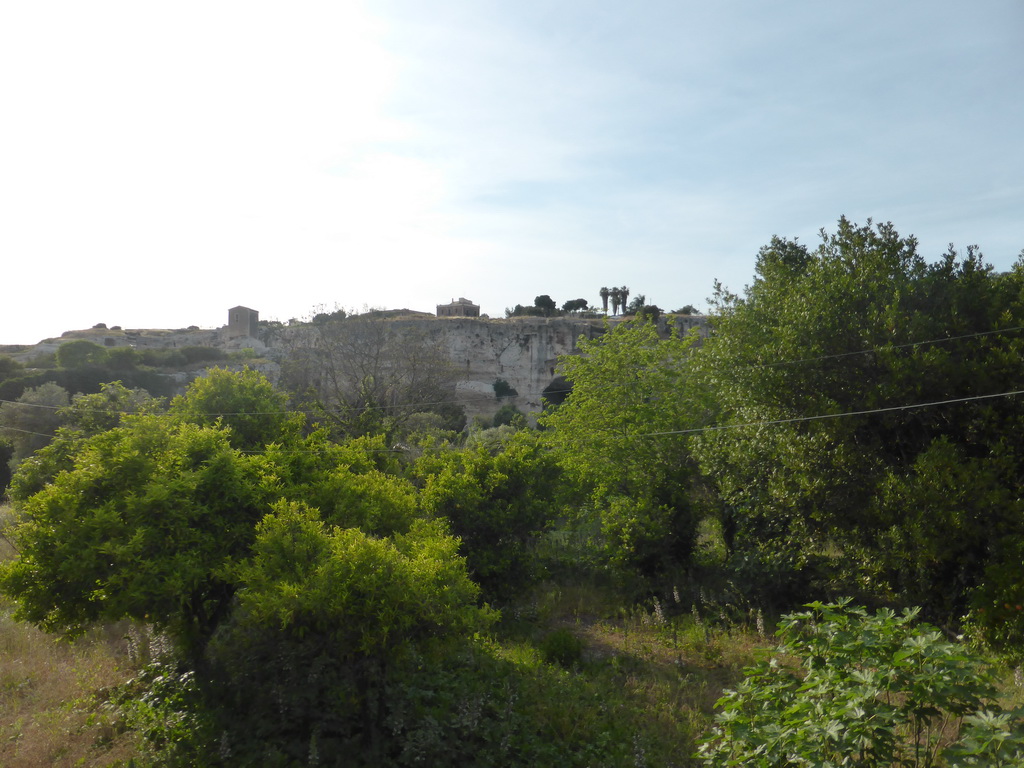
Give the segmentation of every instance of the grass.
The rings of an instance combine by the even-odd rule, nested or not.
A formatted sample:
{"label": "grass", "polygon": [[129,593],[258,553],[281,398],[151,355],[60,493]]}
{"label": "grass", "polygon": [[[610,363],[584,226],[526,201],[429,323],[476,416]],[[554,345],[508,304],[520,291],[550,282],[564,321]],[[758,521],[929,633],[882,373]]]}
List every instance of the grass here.
{"label": "grass", "polygon": [[[629,764],[669,766],[691,764],[695,740],[710,720],[711,710],[723,687],[735,683],[760,638],[744,630],[697,630],[691,618],[682,614],[670,617],[674,629],[651,622],[649,613],[639,609],[621,610],[615,593],[590,586],[546,584],[521,609],[508,611],[495,651],[519,670],[523,712],[537,727],[536,738],[557,743],[614,727],[619,742],[632,740],[634,753]],[[139,667],[131,657],[126,626],[109,627],[73,641],[56,638],[12,619],[13,605],[0,601],[0,766],[122,766],[147,764],[145,744],[139,735],[128,731],[108,701],[113,691],[134,676]],[[558,631],[571,634],[570,652],[561,664],[544,662],[544,641]],[[0,559],[15,556],[6,540],[0,537]],[[9,510],[0,506],[0,534],[9,519]]]}
{"label": "grass", "polygon": [[[623,609],[614,592],[587,585],[546,584],[535,594],[533,602],[505,619],[500,631],[509,654],[516,654],[523,665],[530,652],[541,658],[558,632],[570,632],[579,642],[578,658],[567,672],[580,686],[564,686],[563,691],[577,691],[539,715],[538,720],[569,729],[594,728],[593,713],[598,702],[604,710],[613,710],[616,722],[633,732],[636,743],[636,764],[666,766],[696,765],[692,757],[697,739],[710,724],[714,706],[724,688],[733,686],[742,678],[742,670],[774,643],[746,626],[717,627],[696,619],[688,612],[663,610],[659,613],[641,608]],[[543,695],[556,697],[555,686],[548,686]],[[557,641],[558,649],[572,647],[563,640]]]}
{"label": "grass", "polygon": [[8,606],[4,606],[0,615],[0,764],[12,768],[19,766],[122,766],[137,752],[137,741],[131,734],[119,733],[115,717],[105,706],[106,693],[132,676],[132,671],[126,666],[126,655],[117,639],[99,633],[73,642],[58,640],[11,618]]}
{"label": "grass", "polygon": [[[633,743],[629,765],[691,766],[696,739],[708,724],[721,690],[739,680],[742,668],[766,641],[749,629],[714,627],[680,611],[658,619],[652,610],[622,608],[620,595],[588,584],[544,584],[520,608],[508,610],[495,645],[497,655],[516,666],[523,714],[537,727],[536,738],[554,743],[570,742],[615,729],[616,744]],[[147,763],[145,746],[139,736],[127,731],[107,701],[111,692],[134,676],[139,666],[130,659],[125,627],[109,628],[71,642],[57,639],[12,619],[12,605],[0,602],[0,766],[123,766]],[[15,556],[8,543],[0,536],[0,559]],[[9,519],[9,510],[0,506],[0,534]],[[563,649],[552,657],[551,644]]]}
{"label": "grass", "polygon": [[[123,766],[138,752],[138,739],[132,734],[119,732],[115,717],[105,706],[108,691],[132,677],[134,670],[128,659],[126,644],[116,630],[98,631],[72,642],[56,638],[12,618],[13,605],[0,599],[0,765],[10,768],[48,766]],[[0,560],[14,555],[6,539],[0,537]],[[0,507],[0,534],[9,520],[9,508]]]}

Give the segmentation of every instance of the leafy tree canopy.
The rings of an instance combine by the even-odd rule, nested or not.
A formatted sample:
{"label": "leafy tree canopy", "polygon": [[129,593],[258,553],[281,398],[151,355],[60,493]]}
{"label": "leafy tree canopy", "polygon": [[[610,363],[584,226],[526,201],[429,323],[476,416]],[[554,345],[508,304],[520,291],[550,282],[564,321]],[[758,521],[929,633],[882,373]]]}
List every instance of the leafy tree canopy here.
{"label": "leafy tree canopy", "polygon": [[247,557],[254,541],[256,526],[277,499],[320,505],[324,521],[387,535],[409,531],[416,502],[409,482],[380,471],[391,461],[378,444],[332,445],[321,432],[302,438],[293,417],[267,407],[283,404],[278,395],[264,378],[250,371],[234,374],[223,371],[197,383],[165,413],[122,416],[117,427],[85,437],[69,430],[44,451],[34,470],[16,475],[11,493],[21,522],[14,533],[21,558],[4,566],[0,588],[19,600],[19,615],[50,629],[78,630],[94,620],[145,619],[167,630],[189,657],[199,658],[211,636],[230,611],[237,584],[230,565]]}
{"label": "leafy tree canopy", "polygon": [[408,533],[389,539],[374,538],[354,528],[326,528],[316,511],[302,504],[281,502],[258,524],[252,555],[239,569],[241,607],[246,621],[301,637],[307,633],[316,634],[335,646],[332,650],[342,662],[370,654],[385,660],[422,640],[435,639],[446,633],[462,634],[484,628],[487,614],[474,607],[478,588],[470,579],[456,554],[459,541],[447,535],[442,525],[419,520]]}
{"label": "leafy tree canopy", "polygon": [[10,357],[5,355],[0,355],[0,382],[11,378],[24,368],[22,364]]}
{"label": "leafy tree canopy", "polygon": [[453,533],[462,540],[462,553],[475,580],[483,586],[485,598],[504,601],[531,583],[535,575],[533,548],[537,537],[558,512],[557,500],[560,471],[554,459],[531,433],[521,432],[509,436],[505,443],[491,450],[479,443],[464,450],[442,449],[426,453],[415,463],[414,472],[422,487],[420,502],[427,515],[448,519]]}
{"label": "leafy tree canopy", "polygon": [[161,399],[153,397],[143,389],[139,388],[130,389],[118,381],[102,384],[99,392],[92,394],[75,394],[71,399],[70,405],[60,411],[64,427],[74,429],[81,436],[91,436],[118,426],[122,418],[126,415],[161,412],[165,407],[165,402]]}
{"label": "leafy tree canopy", "polygon": [[0,437],[13,448],[11,463],[12,468],[49,443],[61,423],[60,410],[68,405],[69,397],[67,390],[51,381],[25,390],[15,401],[0,403]]}
{"label": "leafy tree canopy", "polygon": [[265,501],[248,471],[248,460],[231,449],[229,432],[221,428],[171,422],[163,416],[126,417],[125,425],[80,441],[73,455],[73,469],[59,473],[42,489],[17,504],[22,522],[15,532],[21,557],[6,565],[0,577],[0,588],[19,599],[19,616],[51,630],[79,630],[94,621],[132,618],[168,629],[188,653],[199,651],[228,608],[233,589],[224,567],[231,558],[245,555],[251,542],[255,524],[265,512]]}
{"label": "leafy tree canopy", "polygon": [[77,368],[103,365],[107,358],[107,350],[103,347],[87,340],[75,340],[60,345],[56,352],[56,359],[59,366],[63,368]]}
{"label": "leafy tree canopy", "polygon": [[553,314],[557,309],[557,303],[548,295],[545,294],[535,297],[534,306],[535,307],[542,312],[547,315]]}
{"label": "leafy tree canopy", "polygon": [[663,340],[651,322],[636,321],[615,326],[595,340],[579,340],[580,355],[564,357],[560,363],[564,377],[572,383],[572,392],[563,404],[541,416],[545,439],[556,448],[564,466],[587,489],[592,506],[597,510],[613,557],[653,573],[671,563],[686,562],[693,544],[697,521],[689,503],[693,466],[689,456],[687,435],[679,432],[698,426],[705,415],[704,400],[699,390],[689,383],[687,371],[691,340],[674,333]]}
{"label": "leafy tree canopy", "polygon": [[385,739],[397,740],[387,718],[391,708],[402,705],[386,694],[385,684],[400,683],[446,653],[460,650],[473,633],[486,629],[496,617],[490,610],[476,606],[478,587],[469,578],[463,560],[457,555],[458,541],[446,533],[443,522],[416,521],[408,533],[380,539],[357,529],[326,526],[317,511],[303,504],[280,501],[258,525],[251,556],[237,567],[238,608],[211,645],[211,655],[222,679],[218,689],[220,733],[231,732],[240,747],[237,764],[265,764],[268,753],[288,756],[280,764],[306,764],[312,742],[323,764],[349,764],[370,765],[392,765]]}
{"label": "leafy tree canopy", "polygon": [[878,595],[921,604],[932,619],[954,624],[970,607],[972,591],[987,581],[986,570],[1020,556],[1021,512],[1015,489],[1024,456],[1021,429],[1024,412],[1018,399],[998,396],[1019,389],[1018,370],[1024,339],[1016,329],[1024,321],[1021,266],[997,276],[974,247],[961,254],[952,249],[937,263],[925,263],[913,237],[901,237],[891,224],[857,226],[843,218],[815,249],[776,237],[759,254],[755,280],[740,297],[718,287],[712,319],[714,331],[694,356],[694,375],[714,396],[720,411],[719,427],[694,438],[694,451],[731,511],[735,563],[743,563],[751,589],[770,584],[776,599],[786,600],[785,587],[773,574],[792,574],[790,601],[805,598],[815,579]]}
{"label": "leafy tree canopy", "polygon": [[186,394],[175,398],[170,404],[170,414],[192,423],[213,426],[217,423],[230,429],[232,446],[242,449],[258,449],[267,444],[296,436],[304,422],[303,415],[288,411],[288,395],[276,389],[260,372],[247,368],[239,373],[220,368],[213,368],[191,384]]}

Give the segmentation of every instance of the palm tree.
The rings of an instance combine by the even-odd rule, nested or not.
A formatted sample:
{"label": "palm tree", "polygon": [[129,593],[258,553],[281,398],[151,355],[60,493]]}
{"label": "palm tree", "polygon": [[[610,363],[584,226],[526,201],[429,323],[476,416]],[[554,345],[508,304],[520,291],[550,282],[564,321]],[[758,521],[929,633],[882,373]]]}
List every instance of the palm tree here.
{"label": "palm tree", "polygon": [[610,292],[613,310],[613,315],[617,315],[622,301],[621,290],[617,287],[613,287]]}
{"label": "palm tree", "polygon": [[630,292],[629,287],[623,286],[617,290],[619,290],[621,299],[620,300],[624,313],[628,303],[628,299]]}
{"label": "palm tree", "polygon": [[602,301],[603,309],[604,313],[607,314],[608,308],[608,301],[610,293],[608,287],[602,287],[599,292]]}

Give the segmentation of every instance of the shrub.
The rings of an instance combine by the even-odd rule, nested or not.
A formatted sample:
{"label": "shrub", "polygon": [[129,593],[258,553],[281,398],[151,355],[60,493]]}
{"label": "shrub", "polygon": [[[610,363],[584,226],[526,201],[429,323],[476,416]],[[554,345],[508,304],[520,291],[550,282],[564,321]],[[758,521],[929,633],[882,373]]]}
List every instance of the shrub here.
{"label": "shrub", "polygon": [[540,650],[544,658],[548,663],[555,664],[567,668],[571,668],[575,666],[581,661],[584,644],[579,638],[566,628],[562,628],[554,631],[545,636],[540,645]]}
{"label": "shrub", "polygon": [[180,351],[190,365],[191,364],[223,360],[226,356],[225,352],[216,348],[200,346],[185,346]]}
{"label": "shrub", "polygon": [[496,412],[492,422],[494,427],[511,426],[518,428],[526,427],[527,423],[525,415],[515,405],[504,405]]}
{"label": "shrub", "polygon": [[0,355],[0,381],[6,380],[18,374],[24,367],[23,365],[12,358],[5,355]]}
{"label": "shrub", "polygon": [[753,768],[822,765],[855,765],[860,768],[919,767],[941,765],[1019,766],[1024,755],[1024,732],[1018,714],[1003,712],[994,701],[995,692],[990,673],[982,660],[960,645],[947,641],[936,628],[915,622],[918,611],[905,609],[900,616],[885,608],[870,616],[865,609],[849,606],[849,599],[832,604],[810,603],[808,611],[784,616],[780,622],[781,653],[802,662],[799,674],[774,657],[746,670],[746,678],[718,702],[717,726],[701,745],[699,752],[707,766],[749,766]]}
{"label": "shrub", "polygon": [[109,349],[107,353],[106,366],[112,370],[116,371],[125,370],[132,370],[138,365],[142,358],[139,352],[131,347],[123,346]]}
{"label": "shrub", "polygon": [[505,380],[500,378],[495,380],[493,386],[496,398],[500,399],[504,397],[514,397],[518,395],[517,390]]}
{"label": "shrub", "polygon": [[172,368],[179,369],[187,365],[187,359],[180,349],[172,348],[150,348],[145,349],[140,352],[143,364],[154,367],[161,368]]}
{"label": "shrub", "polygon": [[302,764],[313,743],[324,765],[347,765],[355,752],[358,765],[380,765],[389,703],[383,694],[389,671],[412,655],[442,653],[493,622],[493,613],[475,606],[478,590],[456,552],[459,542],[445,533],[443,524],[418,521],[408,534],[386,539],[369,536],[361,531],[323,525],[318,512],[300,503],[280,502],[258,526],[252,557],[239,566],[240,588],[238,614],[212,648],[223,675],[221,718],[237,747],[249,754],[240,764],[267,764],[266,756],[256,757],[272,744],[288,765]]}
{"label": "shrub", "polygon": [[444,451],[422,456],[414,470],[424,484],[420,499],[422,509],[428,516],[448,518],[454,535],[459,537],[472,576],[482,588],[485,600],[503,603],[531,585],[539,574],[534,548],[540,533],[556,514],[556,496],[560,474],[554,459],[525,431],[521,437],[511,439],[493,456],[481,443],[461,451]]}
{"label": "shrub", "polygon": [[86,340],[77,340],[62,344],[56,351],[56,361],[60,367],[68,369],[102,365],[106,362],[107,352],[105,348]]}

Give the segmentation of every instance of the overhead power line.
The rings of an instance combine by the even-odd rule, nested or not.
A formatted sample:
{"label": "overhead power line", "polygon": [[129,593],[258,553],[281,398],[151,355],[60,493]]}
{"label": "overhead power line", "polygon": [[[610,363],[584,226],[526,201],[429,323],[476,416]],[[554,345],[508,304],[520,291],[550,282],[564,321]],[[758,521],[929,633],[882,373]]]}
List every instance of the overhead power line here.
{"label": "overhead power line", "polygon": [[0,425],[0,433],[6,430],[25,434],[50,438],[54,438],[53,434],[37,432],[18,428],[4,425]]}
{"label": "overhead power line", "polygon": [[756,369],[830,360],[896,350],[951,342],[1015,332],[1024,331],[1024,326],[1014,327],[947,337],[943,337],[894,345],[883,345],[856,351],[830,354],[814,357],[755,364],[741,367],[748,369]]}
{"label": "overhead power line", "polygon": [[738,424],[712,425],[684,430],[679,430],[639,434],[634,437],[648,437],[691,434],[705,432],[767,426],[859,416],[927,408],[968,402],[1008,397],[1024,394],[1024,389],[1006,392],[984,395],[971,396],[923,403],[901,405],[831,414],[825,414],[758,421]]}
{"label": "overhead power line", "polygon": [[[633,439],[696,434],[708,432],[772,426],[785,424],[825,420],[928,408],[978,401],[1010,397],[1024,394],[1024,389],[998,393],[972,396],[935,401],[829,414],[790,417],[779,419],[771,419],[733,424],[707,425],[689,429],[620,435],[623,439]],[[50,435],[9,427],[0,427],[0,431],[5,429],[28,434],[51,437]],[[278,449],[287,452],[310,452],[303,449]],[[262,453],[262,451],[241,451],[245,453]],[[394,449],[382,449],[388,452],[401,452]],[[70,439],[84,439],[79,436]]]}

